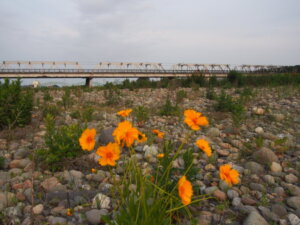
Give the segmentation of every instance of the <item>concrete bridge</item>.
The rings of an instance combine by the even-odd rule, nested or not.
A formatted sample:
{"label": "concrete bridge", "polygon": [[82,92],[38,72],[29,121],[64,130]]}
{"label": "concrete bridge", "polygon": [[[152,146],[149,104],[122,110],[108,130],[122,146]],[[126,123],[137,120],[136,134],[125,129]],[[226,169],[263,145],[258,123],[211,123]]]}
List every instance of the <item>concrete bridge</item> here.
{"label": "concrete bridge", "polygon": [[218,64],[188,64],[180,63],[172,65],[164,65],[160,63],[130,62],[100,62],[91,66],[84,66],[77,62],[37,61],[3,61],[0,65],[0,78],[86,78],[86,85],[91,86],[91,78],[130,78],[147,77],[152,78],[175,77],[187,77],[193,74],[201,74],[205,76],[213,76],[222,77],[227,75],[230,71],[234,70],[242,73],[253,74],[269,73],[278,72],[276,73],[285,72],[283,66],[265,65],[240,65]]}

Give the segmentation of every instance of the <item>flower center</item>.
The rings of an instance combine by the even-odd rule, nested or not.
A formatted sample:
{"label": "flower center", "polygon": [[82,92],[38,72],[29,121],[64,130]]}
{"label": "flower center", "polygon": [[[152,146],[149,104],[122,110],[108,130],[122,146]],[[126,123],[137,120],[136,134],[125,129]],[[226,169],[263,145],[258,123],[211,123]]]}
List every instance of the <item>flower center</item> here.
{"label": "flower center", "polygon": [[110,159],[113,158],[113,153],[112,152],[108,152],[107,154],[106,152],[106,158]]}
{"label": "flower center", "polygon": [[93,142],[93,138],[90,136],[88,136],[86,140],[87,143],[89,143]]}
{"label": "flower center", "polygon": [[183,186],[181,186],[180,189],[181,194],[184,195],[185,193],[185,187]]}

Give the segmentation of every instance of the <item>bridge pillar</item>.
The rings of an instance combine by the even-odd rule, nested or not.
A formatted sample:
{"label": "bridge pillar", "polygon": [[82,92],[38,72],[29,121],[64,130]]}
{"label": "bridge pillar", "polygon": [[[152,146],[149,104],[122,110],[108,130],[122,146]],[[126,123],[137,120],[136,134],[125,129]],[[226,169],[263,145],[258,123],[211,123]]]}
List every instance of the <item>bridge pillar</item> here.
{"label": "bridge pillar", "polygon": [[86,81],[85,86],[87,87],[91,87],[92,85],[91,81],[92,79],[93,78],[90,77],[86,78]]}

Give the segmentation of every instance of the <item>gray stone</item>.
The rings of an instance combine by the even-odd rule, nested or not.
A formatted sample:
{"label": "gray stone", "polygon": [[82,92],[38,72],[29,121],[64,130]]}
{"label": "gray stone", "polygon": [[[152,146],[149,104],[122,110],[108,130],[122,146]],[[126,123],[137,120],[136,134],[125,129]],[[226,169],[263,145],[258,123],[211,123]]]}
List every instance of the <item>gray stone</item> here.
{"label": "gray stone", "polygon": [[237,197],[234,197],[232,201],[232,205],[235,207],[237,207],[241,205],[242,203],[241,202],[241,198]]}
{"label": "gray stone", "polygon": [[254,211],[250,213],[243,223],[243,225],[268,225],[268,222],[257,212]]}
{"label": "gray stone", "polygon": [[62,217],[58,217],[50,216],[49,215],[48,220],[49,225],[51,225],[64,224],[68,221],[64,218]]}
{"label": "gray stone", "polygon": [[250,183],[250,187],[253,191],[254,190],[262,192],[265,192],[266,190],[266,189],[262,184],[258,183]]}
{"label": "gray stone", "polygon": [[291,207],[295,209],[296,209],[300,208],[300,197],[294,197],[296,196],[292,197],[291,197],[287,199],[287,204]]}
{"label": "gray stone", "polygon": [[245,165],[245,168],[251,171],[251,173],[256,174],[260,174],[264,173],[264,169],[263,166],[255,162],[251,161],[249,163],[248,161]]}
{"label": "gray stone", "polygon": [[284,218],[287,214],[287,211],[285,207],[281,204],[275,204],[271,206],[271,208],[272,212],[279,216],[280,218]]}
{"label": "gray stone", "polygon": [[90,223],[93,225],[97,225],[100,224],[101,220],[101,218],[103,215],[107,215],[107,211],[105,210],[92,209],[92,210],[86,212],[85,214],[88,221]]}
{"label": "gray stone", "polygon": [[287,186],[287,187],[289,191],[293,196],[297,196],[300,197],[300,187],[299,187],[295,185],[290,184],[288,185]]}
{"label": "gray stone", "polygon": [[275,184],[275,178],[273,176],[269,175],[264,175],[263,177],[264,181],[268,183],[269,184]]}
{"label": "gray stone", "polygon": [[28,156],[30,152],[29,149],[24,148],[20,148],[22,149],[19,149],[15,152],[14,157],[14,159],[22,159]]}
{"label": "gray stone", "polygon": [[267,165],[272,163],[273,162],[278,162],[278,158],[276,154],[271,150],[267,148],[263,147],[263,148],[253,153],[252,156],[254,160],[262,164],[263,164]]}
{"label": "gray stone", "polygon": [[272,212],[271,211],[271,210],[265,207],[261,206],[258,207],[264,218],[274,221],[279,221],[279,216]]}
{"label": "gray stone", "polygon": [[236,197],[239,197],[239,193],[236,191],[231,189],[227,191],[227,195],[229,199],[232,199]]}
{"label": "gray stone", "polygon": [[213,214],[211,212],[207,211],[201,211],[200,214],[197,225],[210,225],[212,221],[212,218]]}
{"label": "gray stone", "polygon": [[296,215],[291,213],[291,214],[288,215],[288,219],[291,224],[292,225],[300,225],[300,220]]}
{"label": "gray stone", "polygon": [[289,174],[285,176],[285,179],[287,183],[296,183],[298,180],[297,176],[296,176],[293,174]]}
{"label": "gray stone", "polygon": [[250,214],[252,212],[258,212],[256,208],[254,206],[246,205],[240,205],[238,208],[238,210],[244,214]]}
{"label": "gray stone", "polygon": [[218,189],[218,187],[216,186],[211,186],[213,187],[209,187],[205,189],[205,193],[208,194],[214,194],[212,193]]}
{"label": "gray stone", "polygon": [[216,137],[220,136],[220,130],[217,128],[212,127],[211,129],[210,127],[206,133],[208,136],[212,137]]}
{"label": "gray stone", "polygon": [[115,128],[111,127],[108,127],[110,128],[107,128],[103,130],[102,131],[100,134],[99,138],[99,142],[104,145],[106,145],[110,142],[114,142],[114,136],[113,138],[112,133],[114,132]]}

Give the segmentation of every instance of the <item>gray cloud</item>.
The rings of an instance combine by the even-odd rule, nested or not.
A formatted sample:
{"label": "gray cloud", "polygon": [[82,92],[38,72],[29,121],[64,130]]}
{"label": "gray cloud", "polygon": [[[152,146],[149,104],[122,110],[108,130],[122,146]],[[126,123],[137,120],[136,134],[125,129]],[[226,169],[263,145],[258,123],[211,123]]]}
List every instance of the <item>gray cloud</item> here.
{"label": "gray cloud", "polygon": [[241,1],[237,0],[219,1],[215,0],[209,1],[189,0],[185,1],[175,0],[56,0],[30,0],[26,1],[18,0],[1,0],[0,5],[0,60],[18,59],[37,60],[76,60],[89,62],[106,61],[146,61],[175,63],[179,62],[228,63],[237,64],[244,63],[267,64],[299,64],[300,52],[300,16],[298,12],[300,5],[298,0],[265,0]]}

